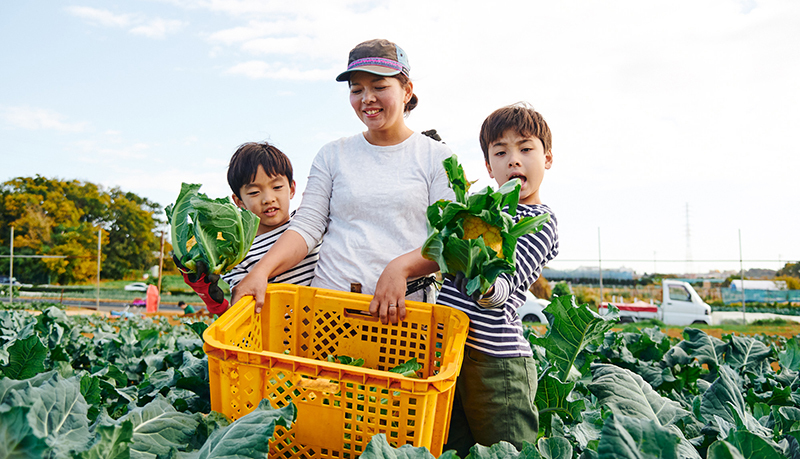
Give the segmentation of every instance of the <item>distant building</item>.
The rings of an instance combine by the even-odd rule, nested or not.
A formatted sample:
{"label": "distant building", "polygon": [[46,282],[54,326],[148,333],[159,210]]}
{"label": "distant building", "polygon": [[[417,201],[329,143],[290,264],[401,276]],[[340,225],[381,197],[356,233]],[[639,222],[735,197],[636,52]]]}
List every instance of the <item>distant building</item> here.
{"label": "distant building", "polygon": [[[573,270],[558,270],[547,268],[541,273],[549,280],[591,279],[599,279],[600,272],[598,267],[580,267]],[[604,268],[602,271],[603,279],[626,280],[633,280],[635,273],[633,269],[623,268],[612,269]]]}
{"label": "distant building", "polygon": [[[788,289],[785,281],[754,280],[744,280],[744,290],[770,290],[775,291]],[[735,290],[741,291],[742,287],[742,280],[731,280],[731,288]]]}

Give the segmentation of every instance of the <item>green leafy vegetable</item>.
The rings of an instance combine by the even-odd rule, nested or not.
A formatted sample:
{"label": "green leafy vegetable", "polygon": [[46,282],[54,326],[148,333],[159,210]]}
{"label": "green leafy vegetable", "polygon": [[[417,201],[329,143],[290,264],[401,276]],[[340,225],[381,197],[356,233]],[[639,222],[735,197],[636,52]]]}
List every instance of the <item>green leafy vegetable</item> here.
{"label": "green leafy vegetable", "polygon": [[26,379],[44,371],[44,361],[47,355],[47,350],[35,333],[24,339],[15,341],[8,349],[9,355],[9,364],[0,370],[0,374],[9,378],[21,380]]}
{"label": "green leafy vegetable", "polygon": [[402,364],[396,366],[388,370],[389,372],[398,373],[406,377],[417,377],[417,371],[421,370],[422,365],[418,363],[416,357],[409,360]]}
{"label": "green leafy vegetable", "polygon": [[358,359],[354,359],[348,356],[340,356],[328,355],[327,360],[328,362],[339,363],[346,365],[354,366],[358,367],[362,367],[365,363],[364,359],[360,358]]}
{"label": "green leafy vegetable", "polygon": [[[525,234],[538,232],[549,219],[549,213],[533,217],[525,217],[514,223],[521,185],[518,179],[508,181],[495,192],[490,186],[475,194],[466,196],[470,185],[455,154],[443,162],[450,184],[456,195],[456,202],[441,200],[428,207],[427,212],[429,235],[422,248],[424,258],[437,262],[442,274],[454,275],[461,271],[467,280],[467,294],[476,292],[486,293],[501,272],[512,274],[516,271],[515,254],[517,239]],[[502,211],[507,207],[507,212]]]}
{"label": "green leafy vegetable", "polygon": [[207,264],[209,274],[223,274],[239,264],[246,255],[255,237],[258,228],[259,220],[256,215],[235,205],[227,198],[210,199],[204,194],[198,192],[201,185],[183,183],[177,201],[165,209],[171,228],[174,254],[189,271],[195,272],[198,260]]}

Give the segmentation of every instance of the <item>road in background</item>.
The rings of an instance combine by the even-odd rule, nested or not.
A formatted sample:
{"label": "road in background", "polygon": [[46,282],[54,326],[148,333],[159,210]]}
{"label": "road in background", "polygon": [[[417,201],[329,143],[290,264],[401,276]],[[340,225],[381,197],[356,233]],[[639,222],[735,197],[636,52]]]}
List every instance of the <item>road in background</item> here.
{"label": "road in background", "polygon": [[[784,315],[768,313],[745,313],[747,324],[757,320],[780,319],[789,320],[797,322],[800,322],[800,316]],[[742,321],[742,312],[738,311],[717,311],[712,313],[712,325],[719,325],[727,321]]]}

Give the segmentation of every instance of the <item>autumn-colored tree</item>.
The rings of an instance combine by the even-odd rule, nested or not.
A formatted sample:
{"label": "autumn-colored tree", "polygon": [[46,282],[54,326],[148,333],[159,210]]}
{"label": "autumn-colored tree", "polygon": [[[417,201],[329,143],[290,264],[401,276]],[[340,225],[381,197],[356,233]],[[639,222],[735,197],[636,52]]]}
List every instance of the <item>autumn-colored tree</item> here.
{"label": "autumn-colored tree", "polygon": [[800,279],[800,262],[793,263],[787,262],[784,267],[777,271],[776,276],[789,276],[794,277]]}
{"label": "autumn-colored tree", "polygon": [[33,177],[18,177],[0,185],[0,245],[7,254],[11,227],[15,228],[15,254],[44,255],[60,255],[66,258],[21,259],[19,263],[15,262],[15,275],[22,279],[66,283],[85,282],[96,277],[96,257],[98,229],[102,239],[101,265],[103,278],[119,279],[131,271],[145,269],[155,263],[160,240],[153,232],[160,222],[161,208],[158,204],[115,188],[107,192],[100,186],[84,181],[51,179],[37,175]]}

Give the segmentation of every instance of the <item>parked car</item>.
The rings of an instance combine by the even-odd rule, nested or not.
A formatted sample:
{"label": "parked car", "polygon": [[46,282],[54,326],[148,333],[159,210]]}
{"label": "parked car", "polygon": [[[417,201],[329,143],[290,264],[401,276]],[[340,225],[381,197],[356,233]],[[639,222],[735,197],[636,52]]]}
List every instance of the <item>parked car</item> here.
{"label": "parked car", "polygon": [[0,275],[0,285],[7,285],[10,283],[15,287],[32,287],[32,284],[27,284],[21,283],[14,277],[13,276],[10,280],[8,275]]}
{"label": "parked car", "polygon": [[547,300],[537,298],[534,294],[529,291],[526,291],[526,302],[517,309],[517,313],[521,318],[523,322],[529,322],[547,324],[548,320],[543,312],[544,308],[548,306],[550,302]]}
{"label": "parked car", "polygon": [[124,290],[129,291],[137,291],[146,292],[148,288],[148,284],[143,282],[136,282],[128,284],[124,287]]}

